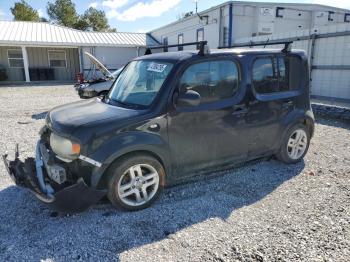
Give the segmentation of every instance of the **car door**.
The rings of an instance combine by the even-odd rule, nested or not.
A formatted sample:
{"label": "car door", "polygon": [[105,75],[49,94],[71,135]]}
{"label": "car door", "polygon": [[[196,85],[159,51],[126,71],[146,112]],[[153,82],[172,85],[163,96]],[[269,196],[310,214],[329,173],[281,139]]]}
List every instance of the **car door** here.
{"label": "car door", "polygon": [[249,109],[246,115],[246,121],[249,131],[250,143],[248,153],[249,157],[259,156],[276,150],[279,146],[279,142],[284,129],[283,121],[286,116],[292,111],[295,105],[295,99],[298,93],[290,89],[296,89],[296,82],[292,83],[293,88],[289,82],[290,77],[289,75],[290,71],[289,66],[288,59],[283,54],[275,56],[264,56],[258,57],[252,62],[251,87],[253,95],[251,98]]}
{"label": "car door", "polygon": [[[174,93],[174,98],[169,107],[168,118],[168,128],[169,142],[173,166],[173,170],[180,176],[190,175],[191,171],[213,167],[219,165],[231,163],[244,159],[247,153],[247,148],[244,138],[245,115],[246,109],[241,101],[244,95],[245,89],[242,89],[240,83],[240,70],[237,62],[230,59],[217,59],[202,60],[186,67],[180,77]],[[200,104],[196,106],[180,107],[175,98],[188,90],[196,92],[201,96]]]}

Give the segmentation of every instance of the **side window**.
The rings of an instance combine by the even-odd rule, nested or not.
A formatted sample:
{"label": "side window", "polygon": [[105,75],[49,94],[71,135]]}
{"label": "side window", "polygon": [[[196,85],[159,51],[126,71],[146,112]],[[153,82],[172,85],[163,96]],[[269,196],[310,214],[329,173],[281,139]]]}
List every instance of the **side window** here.
{"label": "side window", "polygon": [[302,66],[300,58],[293,56],[287,56],[285,57],[279,56],[273,59],[271,58],[260,58],[256,60],[253,65],[253,85],[257,93],[264,94],[294,90],[299,88],[302,75]]}
{"label": "side window", "polygon": [[264,94],[278,92],[278,78],[276,74],[275,73],[273,61],[271,58],[260,58],[256,60],[255,61],[253,65],[253,85],[257,93]]}
{"label": "side window", "polygon": [[288,91],[289,89],[289,72],[285,69],[288,68],[289,70],[289,66],[287,58],[279,57],[277,58],[278,66],[278,71],[279,87],[279,91]]}
{"label": "side window", "polygon": [[190,89],[199,93],[201,97],[201,104],[205,103],[212,102],[232,97],[236,94],[238,90],[239,80],[239,71],[236,63],[232,61],[224,60],[219,61],[211,61],[198,63],[193,65],[189,66],[183,74],[180,80],[180,87],[179,85],[180,92],[185,92]]}
{"label": "side window", "polygon": [[24,66],[22,51],[21,49],[11,49],[7,51],[8,53],[8,59],[9,67],[12,68],[23,68]]}
{"label": "side window", "polygon": [[288,56],[286,57],[278,57],[279,79],[280,91],[284,91],[295,90],[299,88],[303,74],[302,67],[303,69],[302,61],[299,57],[295,56]]}

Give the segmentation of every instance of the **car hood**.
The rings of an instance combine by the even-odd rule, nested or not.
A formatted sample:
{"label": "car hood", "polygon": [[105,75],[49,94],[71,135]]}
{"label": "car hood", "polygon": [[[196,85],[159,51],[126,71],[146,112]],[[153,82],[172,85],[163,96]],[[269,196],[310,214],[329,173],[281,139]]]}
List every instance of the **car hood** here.
{"label": "car hood", "polygon": [[95,65],[105,77],[114,77],[110,71],[95,57],[93,55],[86,51],[85,54],[87,56],[91,63]]}
{"label": "car hood", "polygon": [[129,119],[142,114],[142,111],[124,108],[104,103],[98,98],[91,99],[75,102],[54,108],[48,113],[47,122],[48,126],[54,131],[61,134],[70,135],[74,133],[77,129],[81,129],[82,126],[91,126],[103,124],[103,122],[122,122],[122,120]]}
{"label": "car hood", "polygon": [[96,83],[92,83],[84,89],[87,91],[95,91],[99,93],[99,92],[104,91],[108,91],[111,87],[113,83],[113,81],[111,80],[109,80],[105,81]]}

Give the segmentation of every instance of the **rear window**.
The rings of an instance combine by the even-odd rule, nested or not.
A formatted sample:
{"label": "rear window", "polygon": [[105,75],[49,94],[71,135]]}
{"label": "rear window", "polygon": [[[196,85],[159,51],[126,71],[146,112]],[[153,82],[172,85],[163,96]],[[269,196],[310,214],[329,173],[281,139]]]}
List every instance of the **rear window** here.
{"label": "rear window", "polygon": [[253,85],[257,93],[265,94],[295,90],[299,88],[302,74],[302,66],[300,57],[290,56],[279,56],[277,57],[268,57],[260,58],[256,59],[253,65],[253,70],[252,75],[253,81]]}

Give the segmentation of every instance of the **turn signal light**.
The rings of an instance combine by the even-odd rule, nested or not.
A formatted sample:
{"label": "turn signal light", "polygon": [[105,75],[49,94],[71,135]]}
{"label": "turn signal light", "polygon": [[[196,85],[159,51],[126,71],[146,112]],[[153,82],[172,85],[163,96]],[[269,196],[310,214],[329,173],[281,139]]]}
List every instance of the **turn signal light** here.
{"label": "turn signal light", "polygon": [[76,143],[73,143],[72,146],[72,152],[75,154],[79,154],[80,152],[80,145]]}

